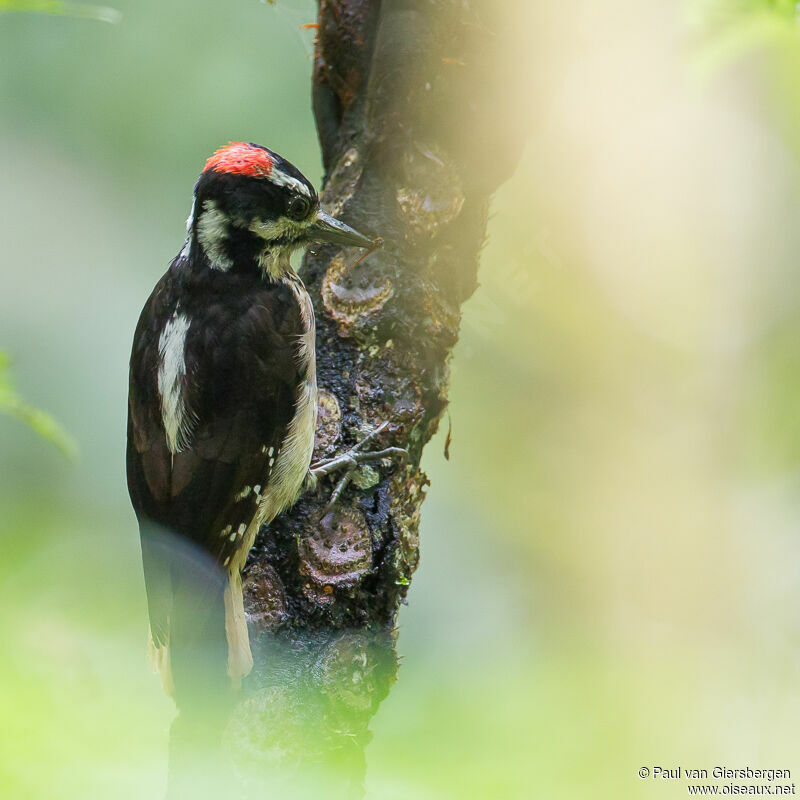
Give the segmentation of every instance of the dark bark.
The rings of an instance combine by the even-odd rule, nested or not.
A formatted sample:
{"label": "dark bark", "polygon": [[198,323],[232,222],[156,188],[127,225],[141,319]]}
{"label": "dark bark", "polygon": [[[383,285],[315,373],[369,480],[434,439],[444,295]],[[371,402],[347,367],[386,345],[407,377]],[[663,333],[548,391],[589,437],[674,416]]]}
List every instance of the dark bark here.
{"label": "dark bark", "polygon": [[368,738],[368,723],[395,676],[394,623],[419,559],[418,527],[427,479],[419,466],[423,448],[437,429],[447,404],[448,358],[458,338],[461,304],[475,291],[491,193],[510,175],[520,155],[521,137],[508,114],[511,40],[503,31],[493,4],[453,0],[321,0],[313,83],[313,100],[325,170],[323,205],[357,229],[385,240],[385,246],[354,268],[358,254],[324,246],[306,255],[301,274],[314,300],[317,320],[317,363],[321,396],[317,456],[345,450],[383,422],[388,424],[375,447],[400,446],[409,449],[408,464],[385,462],[361,469],[332,512],[323,513],[333,483],[303,497],[292,510],[262,531],[252,552],[246,577],[246,606],[251,616],[256,668],[224,736],[239,767],[288,765],[300,774],[331,761],[343,772],[342,787],[357,786],[364,777],[363,748]]}
{"label": "dark bark", "polygon": [[436,431],[447,403],[448,357],[457,340],[461,305],[476,289],[478,260],[485,235],[489,196],[509,174],[518,157],[521,143],[510,135],[507,117],[498,113],[505,94],[499,53],[509,49],[482,19],[480,3],[429,0],[321,0],[314,76],[313,99],[326,174],[322,202],[360,231],[384,238],[385,246],[352,269],[359,251],[341,252],[328,245],[306,255],[301,274],[314,300],[318,326],[317,363],[322,402],[316,455],[328,455],[352,445],[381,423],[389,423],[378,445],[407,447],[411,457],[406,467],[387,462],[361,472],[331,513],[322,516],[329,491],[303,497],[293,510],[263,530],[251,555],[250,589],[255,613],[266,595],[276,604],[272,619],[281,629],[391,628],[418,561],[418,516],[427,480],[419,465],[423,447]]}

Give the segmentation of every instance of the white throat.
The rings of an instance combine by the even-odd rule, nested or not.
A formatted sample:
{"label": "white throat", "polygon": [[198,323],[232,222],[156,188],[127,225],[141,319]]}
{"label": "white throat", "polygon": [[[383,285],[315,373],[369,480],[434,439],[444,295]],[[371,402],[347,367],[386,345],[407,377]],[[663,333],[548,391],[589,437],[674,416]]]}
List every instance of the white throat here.
{"label": "white throat", "polygon": [[258,265],[264,273],[267,278],[271,280],[277,280],[288,274],[294,274],[294,270],[291,263],[291,257],[296,247],[292,246],[286,246],[277,248],[266,246],[259,254],[257,260]]}

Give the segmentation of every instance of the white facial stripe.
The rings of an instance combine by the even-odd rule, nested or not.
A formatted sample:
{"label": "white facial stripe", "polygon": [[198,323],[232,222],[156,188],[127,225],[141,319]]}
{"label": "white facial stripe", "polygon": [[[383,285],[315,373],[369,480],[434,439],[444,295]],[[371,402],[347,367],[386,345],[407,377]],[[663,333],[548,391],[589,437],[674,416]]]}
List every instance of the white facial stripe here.
{"label": "white facial stripe", "polygon": [[159,339],[159,354],[158,387],[161,400],[162,419],[165,430],[168,447],[173,454],[184,448],[187,444],[196,421],[192,413],[186,408],[183,396],[183,379],[186,373],[185,354],[185,342],[190,323],[189,319],[177,310],[166,324]]}
{"label": "white facial stripe", "polygon": [[197,231],[198,239],[204,249],[213,268],[226,271],[232,267],[232,261],[226,254],[224,248],[224,242],[228,234],[228,220],[226,216],[217,206],[213,200],[206,200],[198,220]]}
{"label": "white facial stripe", "polygon": [[301,181],[287,174],[274,166],[269,176],[269,180],[276,185],[293,189],[307,198],[311,200],[311,194],[307,186]]}

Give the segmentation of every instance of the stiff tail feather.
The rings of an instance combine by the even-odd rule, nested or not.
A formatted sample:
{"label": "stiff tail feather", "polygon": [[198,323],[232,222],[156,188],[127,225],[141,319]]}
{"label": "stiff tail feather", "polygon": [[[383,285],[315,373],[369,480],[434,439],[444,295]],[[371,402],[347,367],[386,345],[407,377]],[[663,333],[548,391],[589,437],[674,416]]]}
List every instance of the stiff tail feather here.
{"label": "stiff tail feather", "polygon": [[[229,575],[228,584],[224,591],[225,629],[228,652],[227,663],[227,673],[234,688],[239,688],[242,679],[249,674],[253,666],[253,660],[249,640],[246,618],[243,607],[242,582],[239,571]],[[174,697],[174,683],[171,664],[169,634],[161,645],[156,645],[151,632],[148,637],[146,653],[148,663],[153,674],[159,674],[164,691],[169,697]]]}
{"label": "stiff tail feather", "polygon": [[228,583],[224,592],[225,616],[225,627],[228,650],[227,672],[234,687],[238,688],[242,680],[252,669],[253,663],[245,614],[244,612],[241,574],[237,568],[228,573]]}
{"label": "stiff tail feather", "polygon": [[[226,597],[230,581],[228,573],[219,567],[209,554],[186,539],[153,524],[142,525],[142,550],[151,634],[147,649],[150,665],[160,674],[163,687],[180,708],[206,702],[212,696],[229,692],[230,684],[228,676],[228,644],[226,634]],[[241,599],[241,583],[237,595]]]}
{"label": "stiff tail feather", "polygon": [[179,707],[199,699],[211,692],[227,691],[232,683],[236,688],[253,667],[243,602],[242,581],[239,561],[224,570],[208,554],[187,540],[153,524],[142,526],[142,550],[150,620],[150,635],[147,648],[148,660],[153,671],[158,672],[165,692],[174,698]]}

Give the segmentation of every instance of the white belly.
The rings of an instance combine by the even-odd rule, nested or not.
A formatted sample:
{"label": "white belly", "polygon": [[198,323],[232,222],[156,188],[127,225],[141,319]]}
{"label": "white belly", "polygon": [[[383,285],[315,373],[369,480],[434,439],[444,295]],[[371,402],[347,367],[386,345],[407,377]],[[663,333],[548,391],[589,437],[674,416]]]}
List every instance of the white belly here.
{"label": "white belly", "polygon": [[283,443],[278,454],[270,479],[259,507],[260,524],[267,523],[294,503],[304,482],[310,463],[313,451],[317,414],[317,388],[315,375],[311,377],[302,384],[294,415]]}
{"label": "white belly", "polygon": [[317,415],[317,391],[315,353],[315,323],[312,303],[301,281],[295,276],[285,282],[291,289],[299,305],[305,330],[298,344],[298,355],[305,363],[305,377],[299,388],[294,414],[280,448],[258,507],[258,511],[250,527],[254,528],[253,539],[260,525],[268,523],[294,503],[304,483],[313,452]]}

